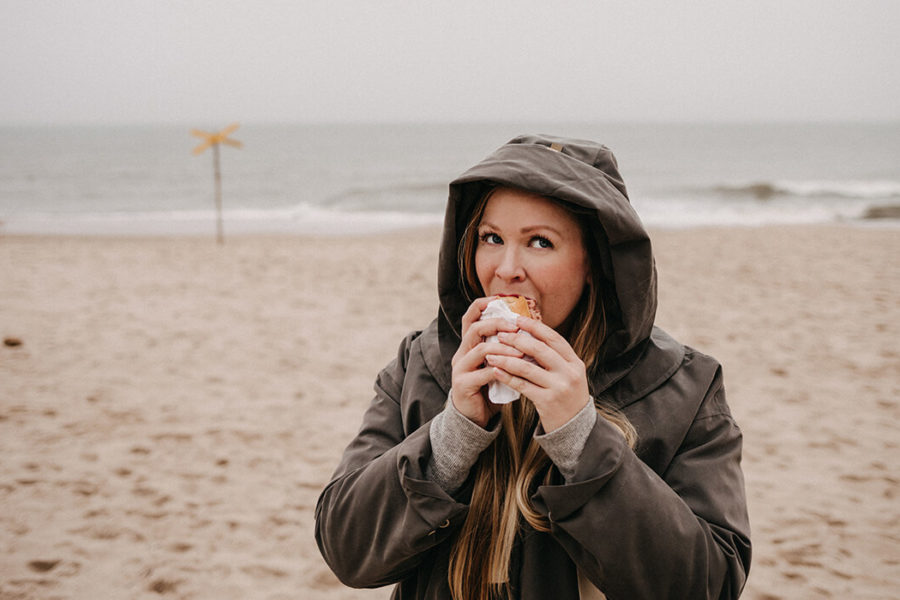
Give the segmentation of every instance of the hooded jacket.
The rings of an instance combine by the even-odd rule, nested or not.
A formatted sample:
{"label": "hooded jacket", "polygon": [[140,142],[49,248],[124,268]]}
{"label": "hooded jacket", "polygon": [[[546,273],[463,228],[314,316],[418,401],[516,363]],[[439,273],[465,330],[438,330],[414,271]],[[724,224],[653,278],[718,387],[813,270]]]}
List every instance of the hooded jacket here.
{"label": "hooded jacket", "polygon": [[611,599],[738,598],[750,565],[749,526],[741,467],[741,434],[726,403],[720,366],[714,359],[681,344],[654,325],[656,306],[656,272],[649,239],[630,203],[613,154],[604,146],[592,142],[543,136],[519,136],[451,182],[437,275],[441,312],[428,327],[405,337],[395,359],[376,377],[374,397],[358,433],[346,449],[330,483],[321,494],[316,509],[316,538],[324,559],[343,583],[357,588],[396,584],[393,599],[450,599],[447,575],[452,536],[465,520],[468,508],[466,488],[452,496],[425,475],[431,449],[428,423],[443,410],[451,386],[451,360],[460,342],[460,319],[469,305],[456,261],[460,238],[476,202],[490,185],[505,185],[589,208],[590,230],[598,243],[607,296],[608,335],[601,350],[603,364],[588,380],[594,398],[624,413],[638,431],[638,446],[630,450],[617,430],[603,419],[597,419],[570,479],[553,472],[550,484],[536,487],[531,502],[550,522],[549,534],[524,526],[511,556],[510,589],[519,599],[579,599],[578,571]]}

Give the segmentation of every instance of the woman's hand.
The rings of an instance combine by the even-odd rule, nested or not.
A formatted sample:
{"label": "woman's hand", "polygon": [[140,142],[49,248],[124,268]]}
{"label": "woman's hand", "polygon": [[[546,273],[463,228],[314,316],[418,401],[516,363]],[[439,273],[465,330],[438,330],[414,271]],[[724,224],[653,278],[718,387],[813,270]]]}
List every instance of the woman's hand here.
{"label": "woman's hand", "polygon": [[516,322],[520,330],[528,332],[531,336],[510,332],[499,332],[499,341],[533,359],[534,363],[508,353],[489,353],[485,360],[492,368],[492,377],[525,395],[535,406],[545,432],[550,432],[565,424],[583,408],[590,397],[585,366],[566,340],[557,332],[542,322],[524,317],[519,317]]}
{"label": "woman's hand", "polygon": [[502,333],[511,333],[517,331],[517,326],[503,319],[493,319],[479,320],[488,303],[496,297],[478,298],[470,306],[462,318],[462,336],[461,343],[451,362],[452,366],[452,382],[451,399],[456,409],[470,420],[482,427],[486,426],[491,417],[499,411],[500,405],[492,404],[487,397],[485,386],[495,378],[494,370],[485,364],[487,355],[522,359],[523,353],[510,345],[499,342],[486,342],[485,338]]}

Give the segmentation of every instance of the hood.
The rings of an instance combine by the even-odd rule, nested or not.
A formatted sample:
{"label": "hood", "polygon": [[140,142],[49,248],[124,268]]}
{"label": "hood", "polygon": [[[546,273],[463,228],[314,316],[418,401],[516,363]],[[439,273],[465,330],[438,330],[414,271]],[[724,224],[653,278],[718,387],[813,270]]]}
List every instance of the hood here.
{"label": "hood", "polygon": [[638,216],[631,205],[613,153],[606,147],[595,142],[542,135],[522,135],[512,140],[451,182],[439,260],[438,284],[441,309],[441,337],[453,337],[458,345],[461,318],[470,302],[465,296],[457,261],[457,248],[463,231],[476,203],[491,185],[499,184],[562,200],[591,210],[594,218],[590,228],[599,246],[609,251],[593,258],[601,263],[607,288],[607,311],[608,335],[600,352],[607,363],[623,358],[649,338],[654,324],[657,301],[656,271],[649,238]]}

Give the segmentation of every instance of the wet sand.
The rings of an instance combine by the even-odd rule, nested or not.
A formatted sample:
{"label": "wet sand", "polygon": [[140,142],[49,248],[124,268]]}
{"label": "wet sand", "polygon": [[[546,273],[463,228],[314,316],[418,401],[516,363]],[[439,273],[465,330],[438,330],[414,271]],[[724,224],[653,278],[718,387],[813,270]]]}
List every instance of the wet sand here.
{"label": "wet sand", "polygon": [[[0,237],[0,483],[0,598],[388,598],[390,589],[353,591],[338,584],[321,560],[312,537],[314,505],[343,448],[356,431],[377,371],[393,357],[402,335],[426,324],[436,313],[436,230],[341,238],[249,237],[229,239],[222,248],[207,238],[130,238]],[[754,561],[744,598],[761,600],[831,598],[884,599],[900,596],[900,410],[900,233],[888,227],[722,228],[653,232],[660,277],[659,326],[723,362],[729,401],[745,435],[745,469],[754,537]]]}

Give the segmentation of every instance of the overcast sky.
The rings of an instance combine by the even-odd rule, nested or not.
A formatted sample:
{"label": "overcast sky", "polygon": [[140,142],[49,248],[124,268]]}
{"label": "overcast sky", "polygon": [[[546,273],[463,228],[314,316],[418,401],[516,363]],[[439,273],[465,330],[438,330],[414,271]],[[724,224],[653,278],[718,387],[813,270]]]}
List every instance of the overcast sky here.
{"label": "overcast sky", "polygon": [[900,120],[900,0],[606,1],[374,0],[207,1],[129,0],[0,0],[0,123],[42,123],[396,121],[798,120]]}

